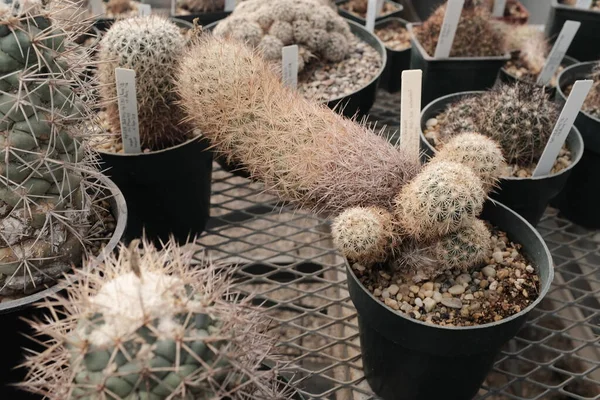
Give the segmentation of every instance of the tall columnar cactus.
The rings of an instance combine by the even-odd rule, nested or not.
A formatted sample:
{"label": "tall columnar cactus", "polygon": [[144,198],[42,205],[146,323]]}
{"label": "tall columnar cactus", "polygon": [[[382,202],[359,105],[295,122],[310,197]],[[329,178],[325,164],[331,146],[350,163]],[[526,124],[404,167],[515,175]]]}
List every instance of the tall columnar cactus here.
{"label": "tall columnar cactus", "polygon": [[89,158],[85,156],[82,125],[89,117],[89,103],[83,103],[83,97],[89,102],[89,83],[82,79],[84,69],[89,61],[89,54],[74,44],[74,38],[90,29],[88,22],[68,22],[69,28],[65,29],[63,16],[72,10],[70,3],[62,3],[63,8],[53,3],[51,9],[46,9],[40,2],[19,0],[9,4],[0,2],[0,295],[18,295],[40,289],[79,261],[83,243],[89,228],[90,199],[85,189],[84,173],[91,171]]}
{"label": "tall columnar cactus", "polygon": [[120,125],[115,74],[116,67],[132,69],[136,72],[136,83],[141,147],[157,150],[181,143],[187,138],[190,131],[188,126],[182,122],[183,114],[177,103],[179,98],[174,89],[174,74],[187,43],[187,39],[176,25],[165,18],[157,16],[146,16],[130,18],[118,21],[107,31],[100,43],[98,72],[101,98],[107,103],[107,113],[110,125],[114,132],[120,132]]}
{"label": "tall columnar cactus", "polygon": [[[290,399],[290,388],[276,378],[282,364],[274,356],[274,339],[266,334],[267,322],[251,304],[251,297],[242,300],[233,292],[231,275],[217,271],[215,266],[208,263],[190,266],[193,253],[184,251],[170,242],[160,252],[145,241],[141,250],[136,240],[129,249],[122,247],[118,255],[108,254],[101,268],[85,268],[70,278],[66,296],[56,296],[43,304],[49,316],[45,321],[31,323],[38,333],[46,336],[43,343],[48,350],[30,356],[26,362],[29,372],[22,388],[37,393],[43,393],[49,400],[80,399],[152,399],[156,400],[179,399]],[[270,359],[277,364],[273,369],[265,369],[262,362]]]}

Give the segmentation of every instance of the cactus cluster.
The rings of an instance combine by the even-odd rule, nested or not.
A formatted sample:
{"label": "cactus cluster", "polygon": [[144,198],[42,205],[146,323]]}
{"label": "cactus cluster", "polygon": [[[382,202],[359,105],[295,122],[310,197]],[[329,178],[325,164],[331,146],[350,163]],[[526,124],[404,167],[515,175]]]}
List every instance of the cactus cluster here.
{"label": "cactus cluster", "polygon": [[63,16],[77,14],[73,4],[53,2],[47,9],[41,2],[33,0],[19,0],[8,4],[0,2],[0,295],[18,295],[39,290],[79,262],[90,227],[92,199],[86,189],[90,184],[86,179],[93,171],[92,161],[86,151],[86,134],[82,127],[90,117],[90,82],[84,80],[84,71],[89,62],[89,52],[74,43],[74,39],[91,29],[87,22],[65,21]]}
{"label": "cactus cluster", "polygon": [[346,57],[350,49],[350,42],[353,38],[348,23],[329,6],[318,0],[248,0],[239,4],[234,10],[230,16],[218,23],[214,30],[215,35],[221,37],[230,37],[244,42],[252,47],[259,49],[265,59],[276,63],[281,61],[281,51],[284,46],[295,44],[299,45],[299,71],[316,56],[326,61],[339,62]]}
{"label": "cactus cluster", "polygon": [[174,75],[179,61],[189,40],[174,23],[163,17],[153,15],[141,17],[132,17],[115,22],[103,37],[99,45],[99,57],[98,73],[101,97],[106,104],[106,111],[111,130],[115,133],[120,132],[120,119],[117,101],[117,89],[115,71],[116,67],[132,69],[136,72],[136,84],[141,147],[157,150],[181,143],[189,138],[190,128],[182,122],[183,112],[177,103],[179,98],[174,89]]}
{"label": "cactus cluster", "polygon": [[[159,400],[176,399],[287,399],[291,397],[291,389],[277,379],[283,364],[274,355],[274,339],[265,333],[269,322],[251,305],[252,297],[241,298],[232,288],[232,275],[217,270],[216,266],[206,262],[191,266],[193,253],[177,247],[171,240],[160,252],[145,240],[141,249],[137,239],[127,248],[122,245],[119,254],[108,254],[100,267],[88,266],[68,279],[67,296],[52,296],[42,305],[48,316],[43,322],[32,322],[32,326],[43,338],[46,351],[32,354],[24,364],[29,370],[22,389],[41,394],[51,400],[76,399],[149,399]],[[275,367],[264,369],[264,360],[275,362]]]}
{"label": "cactus cluster", "polygon": [[[494,28],[489,11],[482,7],[476,6],[472,1],[466,1],[460,18],[450,53],[450,57],[480,57],[501,56],[506,53],[505,37],[500,31]],[[433,14],[420,26],[416,26],[415,33],[416,37],[426,52],[433,57],[441,30],[446,10],[446,3],[435,9]]]}

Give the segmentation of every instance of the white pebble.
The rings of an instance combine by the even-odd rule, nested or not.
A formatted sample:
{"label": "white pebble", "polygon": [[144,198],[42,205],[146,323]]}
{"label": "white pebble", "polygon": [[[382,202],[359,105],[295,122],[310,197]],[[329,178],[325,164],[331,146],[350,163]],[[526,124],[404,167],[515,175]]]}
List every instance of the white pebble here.
{"label": "white pebble", "polygon": [[399,290],[399,287],[397,285],[393,284],[394,285],[390,285],[387,289],[390,295],[392,295],[392,296],[397,294]]}
{"label": "white pebble", "polygon": [[385,304],[390,307],[394,309],[394,310],[398,310],[399,308],[399,306],[396,300],[390,298],[386,298],[385,300]]}
{"label": "white pebble", "polygon": [[455,285],[448,289],[448,292],[453,295],[459,295],[465,292],[465,288],[461,285]]}
{"label": "white pebble", "polygon": [[373,293],[374,295],[374,296],[378,297],[382,295],[382,293],[380,289],[378,288],[376,288]]}
{"label": "white pebble", "polygon": [[412,286],[411,285],[409,289],[412,293],[416,294],[420,291],[419,287],[415,285]]}
{"label": "white pebble", "polygon": [[487,265],[489,266],[484,267],[481,271],[485,277],[495,277],[496,275],[496,271],[494,267]]}
{"label": "white pebble", "polygon": [[436,118],[432,118],[426,121],[426,127],[431,128],[439,124]]}
{"label": "white pebble", "polygon": [[422,307],[423,305],[423,301],[419,298],[417,297],[415,300],[415,305],[419,307]]}
{"label": "white pebble", "polygon": [[390,297],[390,293],[386,290],[385,289],[382,293],[383,300],[384,299],[388,299]]}
{"label": "white pebble", "polygon": [[493,258],[496,263],[502,263],[503,259],[503,253],[501,252],[494,252],[492,255]]}
{"label": "white pebble", "polygon": [[423,293],[424,297],[429,298],[433,296],[433,292],[432,290],[429,290],[421,292]]}
{"label": "white pebble", "polygon": [[421,289],[425,292],[425,291],[429,291],[434,289],[434,285],[433,282],[426,282],[422,285]]}
{"label": "white pebble", "polygon": [[409,303],[404,302],[401,307],[401,310],[405,312],[407,312],[413,309],[412,308]]}
{"label": "white pebble", "polygon": [[534,272],[534,268],[530,265],[529,264],[526,268],[526,270],[528,273],[532,273]]}
{"label": "white pebble", "polygon": [[462,308],[462,303],[460,299],[456,298],[443,298],[441,301],[441,303],[447,307],[459,309]]}
{"label": "white pebble", "polygon": [[435,291],[432,297],[434,301],[439,302],[441,301],[443,297],[441,293],[439,291]]}
{"label": "white pebble", "polygon": [[461,274],[456,278],[456,282],[460,284],[467,284],[471,282],[471,276],[468,274]]}
{"label": "white pebble", "polygon": [[495,291],[497,289],[498,285],[498,281],[493,281],[489,286],[489,290]]}
{"label": "white pebble", "polygon": [[430,298],[427,298],[423,301],[425,310],[428,312],[432,311],[435,307],[436,306],[436,302],[434,299]]}
{"label": "white pebble", "polygon": [[474,295],[472,294],[466,294],[464,297],[465,300],[472,300],[474,299]]}

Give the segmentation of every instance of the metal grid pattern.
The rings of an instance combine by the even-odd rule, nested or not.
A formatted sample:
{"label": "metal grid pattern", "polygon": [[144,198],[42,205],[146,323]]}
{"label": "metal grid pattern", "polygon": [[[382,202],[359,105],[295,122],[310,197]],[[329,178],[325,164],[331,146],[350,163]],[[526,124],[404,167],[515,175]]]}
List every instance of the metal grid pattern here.
{"label": "metal grid pattern", "polygon": [[[206,232],[198,241],[212,259],[241,266],[241,288],[258,294],[266,313],[275,320],[274,333],[281,336],[279,351],[297,366],[298,371],[293,378],[307,399],[358,400],[375,399],[363,377],[355,309],[350,301],[345,281],[344,260],[333,250],[327,222],[309,214],[276,206],[274,198],[261,192],[261,186],[243,178],[235,177],[217,167],[213,175],[212,217]],[[600,399],[600,232],[587,231],[564,220],[553,210],[549,210],[538,228],[553,253],[556,269],[555,281],[547,297],[533,313],[525,328],[505,348],[476,398],[489,400],[512,399]],[[380,91],[377,102],[371,113],[370,122],[388,125],[387,132],[393,134],[398,127],[399,95],[390,95]]]}

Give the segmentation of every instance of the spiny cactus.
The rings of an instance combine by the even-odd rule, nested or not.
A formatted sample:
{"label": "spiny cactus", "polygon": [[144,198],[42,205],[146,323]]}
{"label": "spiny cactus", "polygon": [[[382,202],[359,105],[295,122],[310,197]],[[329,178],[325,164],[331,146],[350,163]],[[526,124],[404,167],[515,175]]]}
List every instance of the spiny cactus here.
{"label": "spiny cactus", "polygon": [[546,62],[546,58],[550,50],[549,42],[545,38],[541,39],[538,37],[532,37],[531,39],[526,41],[520,50],[519,55],[520,58],[529,71],[532,77],[537,77],[542,70]]}
{"label": "spiny cactus", "polygon": [[402,230],[407,234],[419,240],[425,240],[445,235],[457,230],[481,212],[485,198],[482,182],[472,169],[459,163],[448,161],[440,161],[427,164],[423,169],[411,182],[403,187],[395,199],[395,213]]}
{"label": "spiny cactus", "polygon": [[404,184],[414,177],[420,167],[387,141],[365,126],[344,118],[323,105],[306,100],[296,91],[284,87],[267,62],[249,48],[234,40],[218,38],[208,35],[190,49],[184,57],[178,74],[177,87],[190,120],[213,144],[216,151],[223,153],[229,163],[238,162],[245,166],[247,171],[280,198],[318,211],[337,213],[347,208],[357,206],[377,206],[391,210],[392,199]]}
{"label": "spiny cactus", "polygon": [[281,364],[275,358],[276,368],[264,370],[262,362],[273,357],[274,339],[266,334],[267,322],[251,304],[251,297],[242,300],[233,292],[231,275],[220,272],[209,262],[191,266],[193,253],[178,248],[170,241],[161,252],[145,241],[141,250],[137,239],[127,248],[121,247],[119,254],[108,254],[100,269],[89,267],[79,272],[68,280],[67,296],[55,296],[42,304],[48,315],[44,322],[31,322],[34,329],[44,336],[43,344],[48,350],[30,355],[25,364],[29,370],[23,389],[42,394],[51,400],[76,399],[238,399],[290,399],[291,390],[276,379]]}
{"label": "spiny cactus", "polygon": [[477,130],[476,114],[474,114],[473,110],[477,109],[479,100],[477,96],[464,96],[458,101],[451,103],[444,111],[442,117],[443,122],[441,126],[439,134],[442,141],[446,141],[450,138],[457,134],[468,132],[476,132]]}
{"label": "spiny cactus", "polygon": [[[451,57],[476,57],[499,56],[505,54],[506,50],[504,36],[497,30],[493,26],[490,21],[490,13],[484,8],[475,6],[466,1],[458,25],[450,54]],[[443,4],[424,22],[422,26],[418,26],[415,33],[418,40],[425,50],[430,56],[434,55],[436,49],[446,10],[446,4]]]}
{"label": "spiny cactus", "polygon": [[118,21],[106,32],[99,45],[99,59],[98,74],[100,82],[100,95],[107,104],[107,116],[113,132],[120,132],[120,120],[117,100],[117,89],[115,77],[115,68],[119,67],[133,69],[136,73],[136,84],[138,108],[140,141],[143,148],[158,150],[184,142],[189,136],[190,130],[187,125],[182,123],[183,113],[177,103],[179,98],[174,89],[174,74],[187,43],[187,39],[176,25],[165,18],[153,15],[152,16],[134,17]]}
{"label": "spiny cactus", "polygon": [[78,263],[90,226],[89,222],[91,199],[85,188],[90,184],[84,179],[92,170],[91,160],[86,155],[82,126],[90,117],[90,83],[83,80],[84,70],[90,59],[90,53],[75,44],[73,40],[90,29],[90,21],[71,21],[66,29],[62,16],[76,13],[72,4],[63,1],[62,8],[55,2],[48,10],[39,1],[22,0],[0,5],[0,295],[18,295],[39,290],[70,268],[72,263]]}
{"label": "spiny cactus", "polygon": [[334,219],[332,226],[332,233],[334,244],[341,252],[345,256],[351,260],[369,265],[383,261],[389,256],[390,250],[396,247],[399,243],[399,237],[394,231],[393,216],[384,209],[376,207],[354,207],[346,210]]}
{"label": "spiny cactus", "polygon": [[230,37],[244,42],[253,47],[260,49],[264,58],[276,63],[281,61],[281,50],[285,45],[297,44],[302,51],[299,61],[299,71],[314,57],[319,57],[327,61],[338,62],[342,60],[347,56],[350,47],[349,43],[353,38],[348,23],[330,7],[317,0],[247,0],[240,4],[229,17],[219,22],[214,31],[215,35],[222,37]]}
{"label": "spiny cactus", "polygon": [[430,162],[449,161],[456,162],[470,167],[479,177],[483,184],[484,191],[488,193],[495,187],[502,173],[502,169],[505,161],[500,148],[496,142],[478,133],[463,133],[454,137],[442,146]]}
{"label": "spiny cactus", "polygon": [[540,42],[546,40],[544,32],[534,25],[519,25],[509,24],[502,21],[492,21],[492,26],[501,35],[505,38],[505,43],[507,51],[512,52],[516,52],[523,48],[526,43],[530,41]]}

